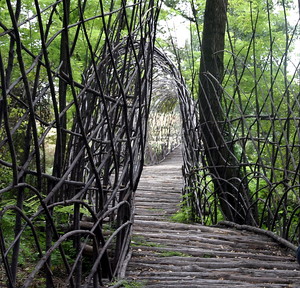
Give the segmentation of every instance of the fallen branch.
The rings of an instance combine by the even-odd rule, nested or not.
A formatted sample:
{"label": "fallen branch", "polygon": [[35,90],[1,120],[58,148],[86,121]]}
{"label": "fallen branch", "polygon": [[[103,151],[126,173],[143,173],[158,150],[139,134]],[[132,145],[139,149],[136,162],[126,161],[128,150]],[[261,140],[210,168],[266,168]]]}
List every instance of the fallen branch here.
{"label": "fallen branch", "polygon": [[253,226],[236,224],[236,223],[228,221],[221,221],[215,226],[225,226],[234,228],[238,230],[244,230],[267,236],[271,238],[278,243],[290,249],[295,252],[297,252],[296,251],[298,247],[293,244],[287,240],[277,235],[273,232],[268,230],[266,230],[256,227]]}

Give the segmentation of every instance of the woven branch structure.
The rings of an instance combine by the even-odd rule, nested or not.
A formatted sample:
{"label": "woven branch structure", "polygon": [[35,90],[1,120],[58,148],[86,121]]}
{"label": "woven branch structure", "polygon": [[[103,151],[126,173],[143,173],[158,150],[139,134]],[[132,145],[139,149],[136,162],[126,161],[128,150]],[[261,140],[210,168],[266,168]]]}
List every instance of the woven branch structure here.
{"label": "woven branch structure", "polygon": [[[222,141],[209,147],[205,146],[207,139],[201,121],[207,113],[214,116],[213,107],[205,110],[198,99],[192,97],[179,70],[165,54],[154,46],[160,4],[153,1],[130,2],[122,1],[80,1],[75,3],[65,0],[44,4],[36,0],[32,8],[23,1],[1,3],[0,36],[0,91],[0,248],[1,252],[0,287],[101,287],[116,278],[123,276],[127,263],[134,212],[134,196],[144,164],[158,164],[173,148],[182,145],[184,186],[182,209],[186,209],[192,220],[205,224],[214,224],[225,218],[220,203],[226,204],[246,223],[269,229],[295,242],[299,234],[299,175],[299,79],[296,72],[284,81],[284,95],[275,93],[276,80],[285,75],[287,63],[283,58],[269,81],[264,78],[267,67],[254,77],[254,87],[250,93],[241,90],[241,83],[248,64],[232,52],[222,86],[210,74],[205,75],[216,90],[223,91],[218,103],[223,119],[211,117],[207,118],[219,133]],[[239,168],[237,177],[226,177],[218,171],[232,171]],[[267,92],[265,97],[259,97],[258,89]],[[231,159],[224,159],[224,147]],[[236,191],[234,198],[228,191]],[[217,158],[218,166],[211,165]],[[237,71],[237,67],[242,67],[240,75]]]}
{"label": "woven branch structure", "polygon": [[[98,3],[96,8],[94,1],[87,1],[73,7],[69,1],[59,1],[46,6],[36,0],[34,9],[28,9],[20,0],[16,6],[8,1],[6,22],[1,22],[0,43],[8,43],[1,53],[1,112],[0,116],[1,134],[0,142],[1,196],[1,209],[0,246],[2,255],[0,284],[9,287],[31,287],[35,286],[59,287],[61,281],[69,287],[99,287],[123,274],[128,254],[134,209],[133,204],[134,196],[145,160],[150,164],[161,161],[172,149],[180,144],[180,123],[177,90],[169,97],[160,96],[159,87],[153,88],[153,79],[159,77],[160,63],[166,57],[153,47],[159,6],[153,1],[138,2],[133,4]],[[161,125],[159,133],[146,133],[150,110],[152,119],[149,130],[157,129],[156,119]],[[157,104],[150,107],[152,93]],[[156,149],[156,142],[160,142],[160,150]],[[23,11],[32,11],[25,16]],[[29,41],[30,34],[35,40]]]}

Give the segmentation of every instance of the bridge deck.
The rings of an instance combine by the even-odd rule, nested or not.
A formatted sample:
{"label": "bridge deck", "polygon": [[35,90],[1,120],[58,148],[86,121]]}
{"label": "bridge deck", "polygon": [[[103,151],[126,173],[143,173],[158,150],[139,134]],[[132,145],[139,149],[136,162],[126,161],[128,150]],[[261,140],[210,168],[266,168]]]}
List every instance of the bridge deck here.
{"label": "bridge deck", "polygon": [[178,204],[180,202],[182,182],[181,173],[181,160],[180,149],[176,150],[163,162],[159,165],[145,167],[136,196],[136,212],[132,244],[132,257],[128,265],[126,279],[140,283],[142,287],[247,287],[300,287],[300,270],[294,256],[274,242],[269,237],[239,230],[178,223],[172,222],[169,217],[179,209]]}

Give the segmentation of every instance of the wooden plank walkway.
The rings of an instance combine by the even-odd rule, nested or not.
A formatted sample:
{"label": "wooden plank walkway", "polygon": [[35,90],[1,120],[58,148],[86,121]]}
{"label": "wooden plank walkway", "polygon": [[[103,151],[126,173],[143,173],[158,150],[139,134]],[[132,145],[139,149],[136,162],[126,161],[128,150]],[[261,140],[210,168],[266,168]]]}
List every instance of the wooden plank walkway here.
{"label": "wooden plank walkway", "polygon": [[300,287],[300,268],[293,254],[288,252],[266,236],[240,230],[176,223],[170,221],[170,216],[179,209],[178,204],[181,198],[182,179],[181,174],[181,160],[180,149],[176,149],[165,161],[158,165],[145,167],[136,196],[136,212],[132,244],[132,257],[128,265],[126,275],[127,281],[134,281],[135,287],[209,287],[292,287]]}

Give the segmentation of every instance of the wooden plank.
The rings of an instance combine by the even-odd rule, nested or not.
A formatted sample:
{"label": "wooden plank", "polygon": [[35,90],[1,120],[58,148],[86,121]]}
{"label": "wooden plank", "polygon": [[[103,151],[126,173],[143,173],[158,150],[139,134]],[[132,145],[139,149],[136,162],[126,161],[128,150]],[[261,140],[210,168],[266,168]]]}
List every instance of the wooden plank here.
{"label": "wooden plank", "polygon": [[127,279],[142,283],[142,287],[161,287],[165,288],[188,287],[220,287],[224,288],[235,287],[247,288],[262,287],[274,288],[281,287],[300,287],[300,278],[299,267],[293,255],[281,247],[267,236],[243,230],[229,229],[221,227],[212,227],[195,224],[176,223],[169,220],[171,215],[178,211],[181,197],[181,184],[182,186],[180,151],[176,150],[173,159],[171,156],[157,166],[147,166],[142,175],[140,186],[136,193],[136,204],[132,243],[132,257],[128,265],[126,275]]}

